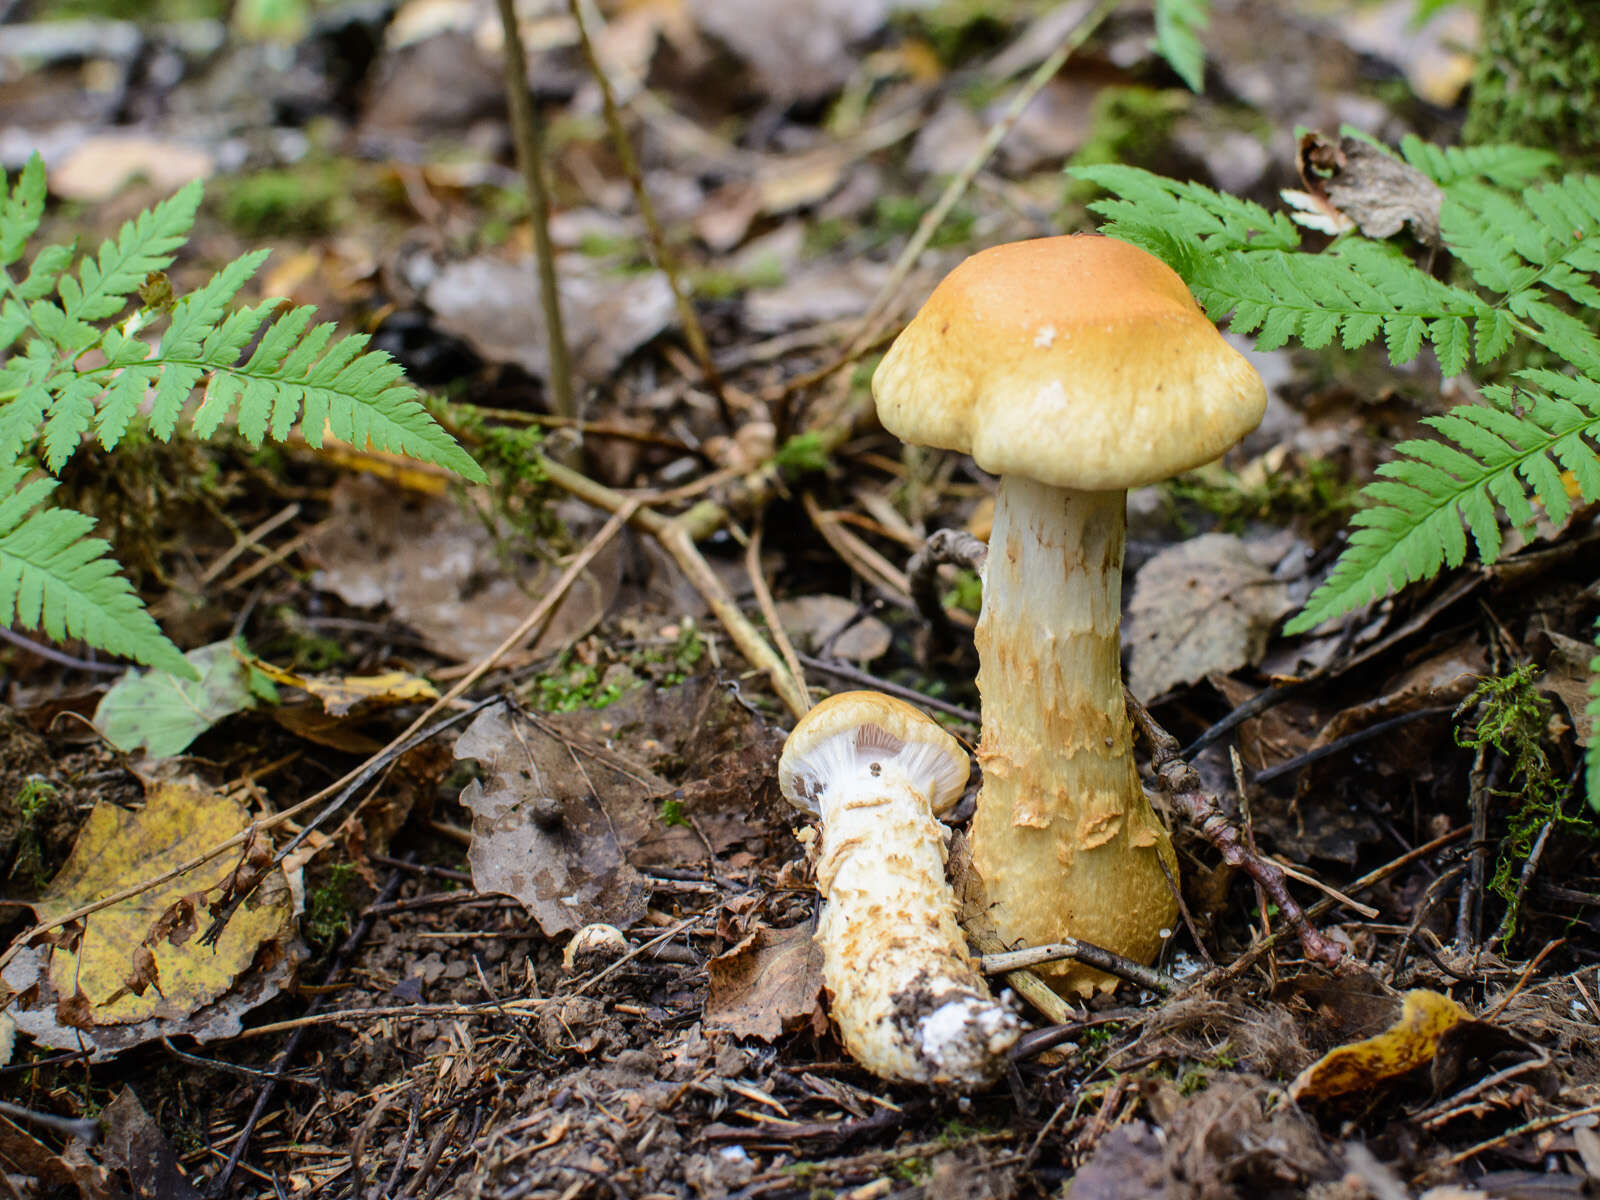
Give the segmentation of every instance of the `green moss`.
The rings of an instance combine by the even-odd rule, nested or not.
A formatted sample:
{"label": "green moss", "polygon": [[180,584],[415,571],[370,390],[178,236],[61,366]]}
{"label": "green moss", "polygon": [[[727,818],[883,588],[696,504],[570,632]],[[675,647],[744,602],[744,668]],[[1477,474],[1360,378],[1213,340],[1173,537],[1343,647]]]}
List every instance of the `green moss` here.
{"label": "green moss", "polygon": [[1342,519],[1355,507],[1357,488],[1333,463],[1317,458],[1276,471],[1266,470],[1257,478],[1247,479],[1219,465],[1208,465],[1166,482],[1163,487],[1178,507],[1192,506],[1215,516],[1224,531],[1238,532],[1252,521],[1281,521],[1302,516],[1319,524]]}
{"label": "green moss", "polygon": [[776,452],[775,461],[781,472],[788,478],[796,478],[807,474],[824,472],[830,467],[832,460],[821,435],[816,432],[808,432],[790,436]]}
{"label": "green moss", "polygon": [[953,585],[944,595],[942,599],[945,606],[958,608],[976,615],[981,611],[982,591],[981,577],[975,572],[967,569],[961,569],[956,574]]}
{"label": "green moss", "polygon": [[1539,670],[1530,664],[1522,664],[1505,674],[1484,678],[1456,710],[1456,716],[1471,712],[1473,722],[1460,724],[1453,733],[1458,745],[1477,750],[1491,749],[1508,760],[1508,787],[1492,793],[1508,805],[1506,827],[1489,887],[1508,904],[1500,929],[1501,939],[1508,939],[1515,930],[1517,918],[1517,890],[1520,873],[1542,828],[1547,824],[1592,837],[1595,831],[1586,816],[1568,814],[1562,809],[1569,790],[1550,762],[1545,745],[1550,730],[1552,703],[1538,688]]}
{"label": "green moss", "polygon": [[266,236],[322,236],[337,230],[351,213],[351,180],[336,162],[319,159],[288,168],[269,169],[230,179],[219,179],[212,185],[209,200],[226,222],[239,233],[254,238]]}
{"label": "green moss", "polygon": [[603,709],[616,702],[625,692],[638,685],[635,679],[625,688],[621,681],[603,682],[603,669],[597,665],[574,662],[570,652],[562,655],[550,672],[535,679],[530,690],[530,701],[533,707],[545,712],[557,713],[572,712],[582,709]]}
{"label": "green moss", "polygon": [[349,933],[354,906],[352,888],[356,878],[355,866],[345,862],[330,866],[320,885],[313,889],[307,898],[307,912],[303,923],[307,937],[316,944],[329,946]]}
{"label": "green moss", "polygon": [[33,888],[42,887],[46,880],[45,861],[42,828],[51,810],[60,800],[59,792],[54,786],[39,776],[31,776],[26,780],[13,801],[18,819],[15,856],[10,873],[11,878],[22,880]]}
{"label": "green moss", "polygon": [[1592,0],[1488,0],[1483,17],[1482,44],[1464,136],[1468,142],[1537,144],[1592,164],[1600,147],[1600,7]]}
{"label": "green moss", "polygon": [[[1089,134],[1067,164],[1069,168],[1110,164],[1149,165],[1168,145],[1174,122],[1192,103],[1191,93],[1181,89],[1153,89],[1141,86],[1105,87],[1094,97]],[[1082,206],[1097,193],[1097,185],[1067,175],[1063,200],[1068,207]]]}

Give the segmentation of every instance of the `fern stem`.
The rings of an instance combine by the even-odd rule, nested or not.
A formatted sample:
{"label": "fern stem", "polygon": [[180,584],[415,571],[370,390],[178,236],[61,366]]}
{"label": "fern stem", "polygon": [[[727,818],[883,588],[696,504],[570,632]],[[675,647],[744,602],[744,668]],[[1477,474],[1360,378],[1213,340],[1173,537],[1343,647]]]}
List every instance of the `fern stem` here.
{"label": "fern stem", "polygon": [[564,331],[552,241],[549,232],[550,200],[544,177],[542,119],[530,89],[524,50],[512,0],[497,0],[504,36],[504,62],[505,84],[519,163],[528,190],[542,307],[546,326],[548,375],[553,410],[559,415],[575,419],[580,415],[574,391],[570,356]]}

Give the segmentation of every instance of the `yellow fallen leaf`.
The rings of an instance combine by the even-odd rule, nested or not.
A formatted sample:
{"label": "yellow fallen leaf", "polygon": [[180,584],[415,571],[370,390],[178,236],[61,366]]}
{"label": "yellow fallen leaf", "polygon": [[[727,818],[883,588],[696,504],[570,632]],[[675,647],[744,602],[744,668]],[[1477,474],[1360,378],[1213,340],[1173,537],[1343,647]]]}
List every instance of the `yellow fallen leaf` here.
{"label": "yellow fallen leaf", "polygon": [[325,430],[318,452],[326,461],[344,469],[373,475],[393,482],[411,491],[429,495],[441,495],[448,491],[456,477],[447,470],[398,455],[351,446]]}
{"label": "yellow fallen leaf", "polygon": [[438,692],[424,679],[398,670],[375,675],[322,678],[307,676],[273,665],[253,656],[242,656],[247,664],[262,672],[276,683],[304,690],[321,701],[326,712],[335,716],[342,716],[358,705],[365,703],[388,706],[438,698]]}
{"label": "yellow fallen leaf", "polygon": [[[171,1018],[189,1015],[225,993],[252,964],[263,945],[288,936],[293,926],[293,901],[282,871],[273,871],[232,917],[215,947],[200,945],[199,935],[211,921],[204,903],[218,898],[240,858],[234,851],[85,919],[76,947],[57,946],[50,958],[50,983],[59,997],[70,998],[82,991],[75,1011],[95,1026],[130,1024],[156,1017]],[[39,917],[50,921],[88,902],[164,872],[250,826],[249,814],[239,802],[182,783],[160,785],[140,811],[131,812],[103,801],[91,811],[67,861],[35,908]],[[197,898],[192,922],[170,920],[171,912],[187,898]],[[155,928],[165,913],[169,918],[160,931]]]}
{"label": "yellow fallen leaf", "polygon": [[1335,1048],[1298,1075],[1288,1088],[1291,1100],[1320,1100],[1370,1088],[1383,1081],[1396,1078],[1434,1060],[1441,1036],[1457,1025],[1473,1018],[1450,997],[1421,988],[1405,993],[1400,1017],[1385,1031],[1373,1037]]}

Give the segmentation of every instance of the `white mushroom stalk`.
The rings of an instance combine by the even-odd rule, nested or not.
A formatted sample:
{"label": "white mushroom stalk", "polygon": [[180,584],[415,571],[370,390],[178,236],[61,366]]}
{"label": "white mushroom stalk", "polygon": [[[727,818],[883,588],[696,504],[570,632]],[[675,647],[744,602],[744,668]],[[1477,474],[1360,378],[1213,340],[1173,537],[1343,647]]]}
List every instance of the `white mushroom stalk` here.
{"label": "white mushroom stalk", "polygon": [[[1000,477],[978,629],[984,783],[972,829],[973,864],[981,880],[985,907],[977,920],[1014,948],[1075,938],[1147,963],[1176,917],[1176,859],[1138,781],[1120,680],[1119,632],[1126,489],[1164,479],[1217,457],[1260,421],[1267,397],[1257,372],[1216,331],[1176,273],[1151,254],[1115,238],[1078,235],[1000,245],[971,256],[942,281],[885,356],[872,383],[884,427],[908,442],[970,453],[979,467]],[[1058,992],[1084,994],[1116,984],[1111,978],[1075,962],[1039,969]]]}
{"label": "white mushroom stalk", "polygon": [[945,876],[946,834],[936,815],[959,798],[968,774],[967,758],[953,738],[915,709],[886,696],[863,692],[838,695],[814,708],[791,734],[780,764],[780,785],[793,804],[821,814],[822,838],[816,873],[823,902],[816,938],[823,951],[824,981],[845,1048],[859,1063],[882,1078],[970,1089],[992,1082],[1021,1029],[1015,1013],[992,997],[969,952],[956,919],[954,898]]}

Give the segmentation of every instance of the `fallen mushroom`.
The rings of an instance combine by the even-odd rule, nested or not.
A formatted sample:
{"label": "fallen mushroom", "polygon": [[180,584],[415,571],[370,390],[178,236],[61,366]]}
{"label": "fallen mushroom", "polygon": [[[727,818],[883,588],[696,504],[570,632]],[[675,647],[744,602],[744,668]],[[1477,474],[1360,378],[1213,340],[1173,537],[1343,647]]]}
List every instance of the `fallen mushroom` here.
{"label": "fallen mushroom", "polygon": [[971,1089],[989,1082],[998,1074],[1020,1030],[1016,1014],[991,996],[956,923],[954,898],[945,877],[946,843],[939,819],[960,797],[970,771],[967,756],[956,740],[911,705],[874,692],[850,692],[828,698],[803,717],[788,738],[779,765],[780,790],[791,803],[821,817],[821,844],[816,877],[824,900],[815,937],[823,952],[823,978],[845,1047],[858,1062],[882,1078]]}
{"label": "fallen mushroom", "polygon": [[[882,424],[907,442],[964,452],[1000,479],[977,630],[984,783],[972,829],[973,861],[983,883],[984,920],[1007,945],[1040,945],[1074,937],[1144,963],[1152,960],[1175,917],[1176,860],[1138,780],[1121,686],[1119,636],[1126,489],[1164,479],[1217,457],[1260,422],[1266,389],[1255,371],[1208,321],[1177,274],[1151,254],[1113,238],[1079,234],[996,246],[968,258],[942,281],[887,354],[873,377],[873,390]],[[1078,963],[1040,968],[1059,993],[1085,995],[1116,982]]]}

